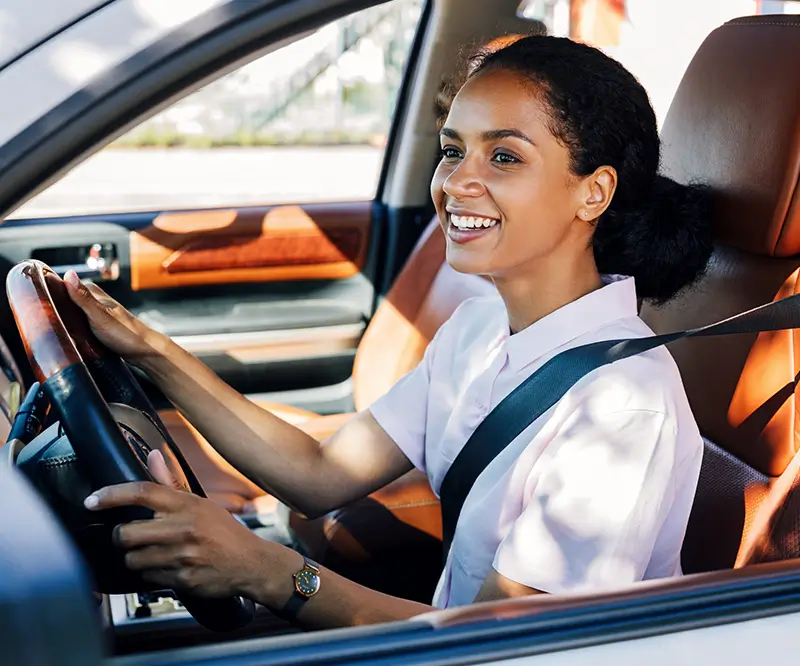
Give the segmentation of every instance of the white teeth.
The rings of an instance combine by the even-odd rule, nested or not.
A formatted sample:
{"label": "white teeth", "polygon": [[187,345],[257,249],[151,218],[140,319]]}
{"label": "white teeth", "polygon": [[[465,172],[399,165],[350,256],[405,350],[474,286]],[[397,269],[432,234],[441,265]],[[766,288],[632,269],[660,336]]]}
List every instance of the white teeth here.
{"label": "white teeth", "polygon": [[454,215],[450,215],[451,224],[460,229],[487,228],[495,226],[498,222],[498,220],[489,218],[477,217],[467,217]]}

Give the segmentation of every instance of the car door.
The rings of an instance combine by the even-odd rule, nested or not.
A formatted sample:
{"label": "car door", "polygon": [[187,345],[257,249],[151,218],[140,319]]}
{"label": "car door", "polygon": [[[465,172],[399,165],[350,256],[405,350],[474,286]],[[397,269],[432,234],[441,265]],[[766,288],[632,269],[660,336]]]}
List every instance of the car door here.
{"label": "car door", "polygon": [[[240,58],[233,66],[219,57],[214,65],[182,65],[207,84],[163,87],[170,103],[152,101],[135,122],[120,117],[107,123],[129,124],[119,137],[12,212],[0,228],[0,278],[21,259],[41,259],[62,274],[70,268],[96,282],[153,328],[170,335],[241,392],[323,413],[352,410],[350,380],[356,348],[380,293],[413,241],[413,233],[401,245],[390,243],[386,225],[411,220],[410,229],[420,229],[427,210],[388,211],[380,202],[382,168],[397,98],[402,98],[403,76],[423,14],[423,0],[395,0],[336,17],[336,11],[295,24],[247,46],[252,51],[244,57],[229,44],[227,59]],[[94,14],[51,38],[66,53],[81,40],[103,44],[101,29],[116,5],[121,16],[129,3],[97,3]],[[25,135],[37,130],[36,122],[0,146],[0,161],[7,169],[27,156]],[[156,83],[170,79],[175,54],[167,49],[149,63],[148,74]],[[0,66],[0,86],[42,49],[41,45],[26,58],[23,49]],[[0,322],[0,334],[20,353],[12,318],[7,311]],[[203,17],[222,26],[229,16]],[[157,2],[137,5],[159,13]],[[100,113],[97,104],[86,106],[85,113]],[[59,168],[42,159],[40,170]],[[65,103],[74,103],[78,90]]]}

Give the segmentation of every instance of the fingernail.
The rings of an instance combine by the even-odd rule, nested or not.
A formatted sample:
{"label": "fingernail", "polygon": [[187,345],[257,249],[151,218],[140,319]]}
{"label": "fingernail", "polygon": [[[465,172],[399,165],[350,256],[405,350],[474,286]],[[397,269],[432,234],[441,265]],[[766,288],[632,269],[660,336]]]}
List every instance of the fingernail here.
{"label": "fingernail", "polygon": [[64,277],[65,282],[74,287],[78,287],[80,282],[76,272],[72,270],[67,271]]}
{"label": "fingernail", "polygon": [[92,494],[87,497],[84,501],[84,505],[86,509],[92,510],[97,508],[99,504],[100,500],[96,495]]}

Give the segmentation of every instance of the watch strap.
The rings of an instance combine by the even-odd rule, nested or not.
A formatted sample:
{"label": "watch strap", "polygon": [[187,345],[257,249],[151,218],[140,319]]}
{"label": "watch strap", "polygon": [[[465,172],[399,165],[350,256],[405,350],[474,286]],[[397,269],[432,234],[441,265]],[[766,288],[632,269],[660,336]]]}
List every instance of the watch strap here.
{"label": "watch strap", "polygon": [[281,614],[288,619],[295,619],[304,605],[308,598],[301,594],[294,588],[292,595],[283,607]]}

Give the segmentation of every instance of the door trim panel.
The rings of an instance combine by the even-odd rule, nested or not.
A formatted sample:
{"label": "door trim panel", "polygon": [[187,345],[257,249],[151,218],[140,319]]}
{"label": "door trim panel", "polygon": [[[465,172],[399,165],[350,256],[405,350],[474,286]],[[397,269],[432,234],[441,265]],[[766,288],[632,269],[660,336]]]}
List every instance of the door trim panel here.
{"label": "door trim panel", "polygon": [[360,273],[366,262],[372,219],[372,201],[298,205],[283,205],[161,214],[147,227],[130,232],[131,287],[133,291],[214,284],[348,278]]}
{"label": "door trim panel", "polygon": [[225,354],[244,364],[261,363],[280,360],[306,360],[329,356],[350,350],[355,350],[365,328],[364,323],[299,329],[275,330],[235,333],[176,336],[172,340],[191,354]]}

